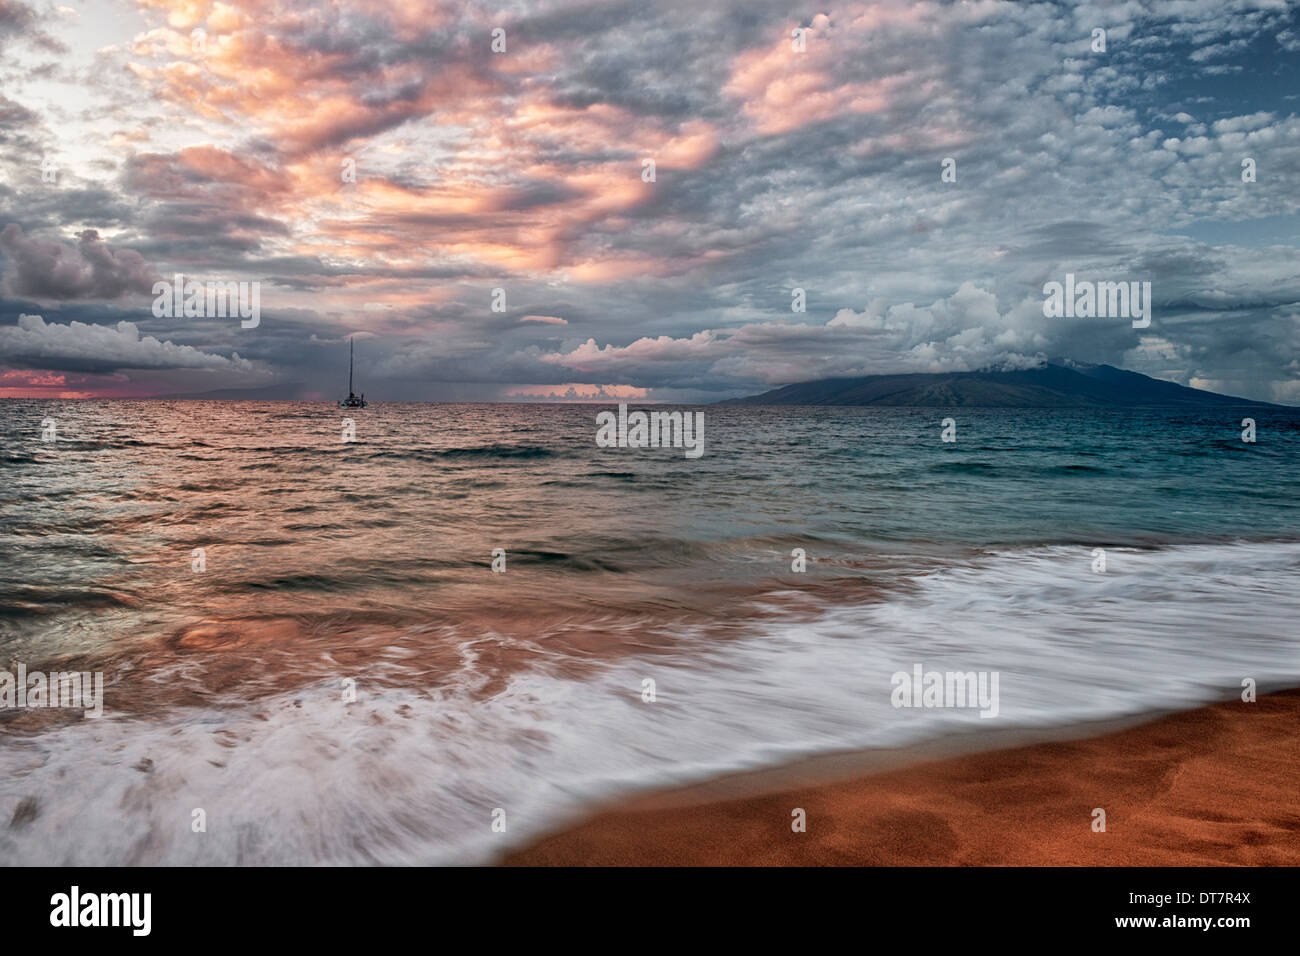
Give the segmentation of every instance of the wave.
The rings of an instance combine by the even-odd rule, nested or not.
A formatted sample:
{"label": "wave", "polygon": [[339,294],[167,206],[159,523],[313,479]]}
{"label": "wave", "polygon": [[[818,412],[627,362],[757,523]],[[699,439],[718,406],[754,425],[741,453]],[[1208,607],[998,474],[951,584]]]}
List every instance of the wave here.
{"label": "wave", "polygon": [[451,460],[485,461],[494,459],[507,460],[532,460],[559,457],[559,453],[554,449],[532,445],[515,445],[496,444],[479,446],[374,451],[367,455],[368,460],[396,460],[429,462]]}
{"label": "wave", "polygon": [[8,584],[4,595],[0,602],[0,616],[14,618],[35,617],[60,613],[71,605],[83,610],[138,609],[143,603],[137,596],[120,591],[103,588],[86,588],[23,586]]}
{"label": "wave", "polygon": [[959,474],[994,475],[1000,473],[1000,468],[993,463],[976,461],[972,462],[959,461],[937,463],[929,466],[926,470],[932,473],[941,474]]}
{"label": "wave", "polygon": [[[747,612],[728,617],[729,641],[704,626],[684,625],[676,643],[661,646],[646,632],[644,652],[572,675],[565,653],[538,642],[528,647],[532,665],[501,680],[489,662],[511,639],[468,624],[439,666],[436,686],[393,679],[397,669],[419,663],[408,656],[368,658],[292,691],[251,697],[232,687],[222,706],[176,706],[148,721],[114,711],[110,692],[105,719],[72,721],[0,746],[0,816],[27,802],[22,824],[0,830],[0,859],[16,864],[414,864],[483,862],[619,794],[850,748],[897,748],[958,733],[979,736],[990,728],[1057,728],[1234,698],[1248,677],[1263,691],[1300,685],[1299,543],[1236,544],[1107,550],[1105,573],[1095,573],[1091,549],[1055,546],[992,551],[922,567],[871,600],[847,599],[833,587],[775,588],[753,598]],[[928,671],[998,671],[1001,700],[995,720],[971,710],[892,707],[892,675],[920,664]],[[204,807],[212,830],[199,840],[188,829],[192,808]],[[357,701],[344,701],[339,682],[356,677]],[[506,811],[507,834],[492,833],[491,812]],[[641,698],[646,679],[656,682],[654,703]]]}

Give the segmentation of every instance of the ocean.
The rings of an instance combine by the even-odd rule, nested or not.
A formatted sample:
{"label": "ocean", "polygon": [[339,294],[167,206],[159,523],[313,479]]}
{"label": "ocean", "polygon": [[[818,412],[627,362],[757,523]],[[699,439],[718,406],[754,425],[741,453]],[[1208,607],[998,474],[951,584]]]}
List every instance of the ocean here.
{"label": "ocean", "polygon": [[[1248,678],[1262,692],[1300,685],[1300,409],[1009,410],[703,406],[705,453],[596,446],[596,415],[611,405],[380,404],[345,412],[324,403],[5,400],[0,428],[0,668],[103,673],[103,717],[87,718],[76,708],[0,707],[0,862],[11,864],[470,864],[487,862],[608,800],[823,753],[908,746],[1009,728],[1052,729],[1235,698]],[[997,673],[1001,697],[995,718],[968,707],[894,707],[892,675],[914,670]],[[1242,441],[1244,416],[1256,419],[1257,442]],[[342,441],[345,416],[355,422],[355,441]],[[940,440],[950,416],[957,440]]]}

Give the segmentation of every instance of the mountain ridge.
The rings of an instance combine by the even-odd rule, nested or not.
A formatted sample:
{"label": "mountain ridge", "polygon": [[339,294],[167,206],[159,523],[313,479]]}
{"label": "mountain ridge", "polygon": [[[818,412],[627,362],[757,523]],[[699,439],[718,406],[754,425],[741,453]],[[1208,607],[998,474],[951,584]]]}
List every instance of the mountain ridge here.
{"label": "mountain ridge", "polygon": [[1176,384],[1104,364],[1092,365],[1058,360],[1030,369],[929,373],[910,373],[830,378],[791,384],[753,396],[724,400],[719,405],[819,405],[920,407],[1029,407],[1058,408],[1161,406],[1225,407],[1230,406],[1283,408],[1288,406],[1230,396]]}

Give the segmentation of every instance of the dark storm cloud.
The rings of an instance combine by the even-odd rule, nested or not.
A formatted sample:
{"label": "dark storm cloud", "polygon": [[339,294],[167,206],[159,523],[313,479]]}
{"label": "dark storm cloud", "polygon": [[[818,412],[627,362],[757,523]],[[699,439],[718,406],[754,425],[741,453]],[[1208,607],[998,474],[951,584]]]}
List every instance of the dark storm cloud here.
{"label": "dark storm cloud", "polygon": [[[0,222],[16,224],[26,234],[44,233],[59,229],[65,224],[94,223],[97,227],[107,229],[127,226],[135,220],[139,209],[114,191],[100,187],[81,188],[66,184],[56,186],[42,186],[8,191],[0,184]],[[35,169],[35,178],[39,180],[39,169]]]}
{"label": "dark storm cloud", "polygon": [[[849,4],[824,15],[763,3],[562,4],[490,14],[453,5],[416,19],[379,3],[338,9],[282,2],[241,32],[247,53],[278,81],[245,88],[240,74],[213,81],[206,67],[150,73],[158,96],[188,120],[213,102],[234,122],[214,144],[170,151],[154,142],[123,157],[121,209],[99,205],[150,263],[267,278],[267,319],[246,344],[231,327],[199,323],[171,329],[177,343],[240,354],[301,380],[332,359],[350,326],[382,330],[365,348],[366,371],[411,394],[437,395],[442,383],[620,383],[717,395],[832,374],[966,368],[1060,356],[1117,364],[1279,401],[1296,396],[1296,244],[1245,250],[1215,228],[1297,213],[1300,119],[1271,90],[1296,27],[1295,8],[1237,0],[1053,4]],[[1151,281],[1158,310],[1151,327],[1045,320],[1041,285],[1066,275]],[[107,229],[90,200],[47,199],[23,230],[68,227],[59,214]],[[337,170],[344,149],[363,157],[364,188],[341,192]],[[498,22],[507,28],[511,53],[496,59],[486,51],[488,28]],[[790,54],[790,23],[812,29],[808,55]],[[635,189],[643,155],[660,160],[654,188]],[[486,311],[493,287],[509,289],[507,313]],[[1239,72],[1209,88],[1204,67],[1221,65]],[[793,287],[806,290],[808,313],[790,312]],[[16,113],[12,130],[34,136],[33,116]],[[1105,54],[1089,49],[1094,27],[1108,30]],[[139,99],[123,94],[116,115],[139,114]],[[1242,157],[1258,162],[1258,181],[1241,181]],[[567,325],[519,322],[525,314],[562,317]],[[939,180],[943,159],[956,160],[957,182]],[[290,309],[298,295],[318,308]],[[139,328],[167,337],[146,317]],[[280,116],[263,112],[278,94]]]}
{"label": "dark storm cloud", "polygon": [[0,251],[4,256],[4,288],[9,295],[28,296],[39,301],[48,300],[89,299],[112,300],[129,293],[149,293],[157,274],[138,252],[128,249],[115,251],[102,241],[95,230],[86,230],[78,234],[76,246],[57,241],[27,236],[17,224],[11,223],[0,230]]}

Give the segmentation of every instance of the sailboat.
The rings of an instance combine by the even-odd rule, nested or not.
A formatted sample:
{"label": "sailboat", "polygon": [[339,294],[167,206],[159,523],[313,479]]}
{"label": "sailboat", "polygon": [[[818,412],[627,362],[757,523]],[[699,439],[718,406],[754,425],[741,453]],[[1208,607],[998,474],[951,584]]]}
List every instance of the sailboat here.
{"label": "sailboat", "polygon": [[350,337],[349,364],[349,394],[347,398],[338,403],[340,408],[364,408],[367,404],[364,398],[364,394],[357,396],[353,391],[353,356],[354,348],[352,339]]}

